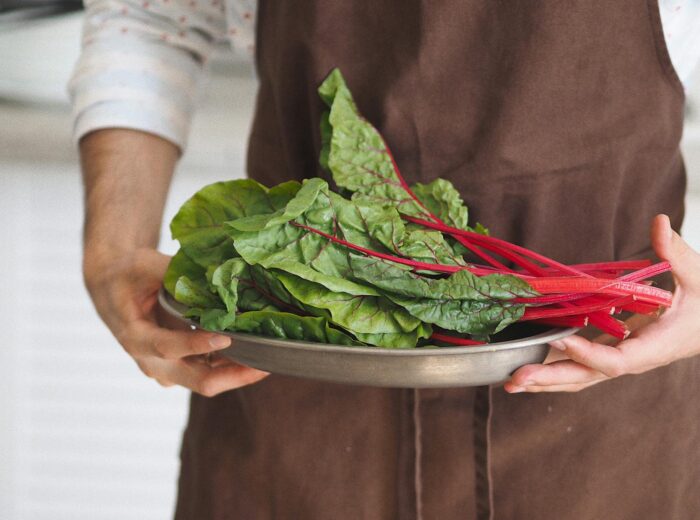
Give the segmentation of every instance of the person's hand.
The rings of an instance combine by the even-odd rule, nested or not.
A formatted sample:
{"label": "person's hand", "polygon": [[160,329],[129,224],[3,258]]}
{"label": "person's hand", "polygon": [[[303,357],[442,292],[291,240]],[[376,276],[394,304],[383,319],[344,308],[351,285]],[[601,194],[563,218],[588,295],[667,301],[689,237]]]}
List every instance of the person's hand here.
{"label": "person's hand", "polygon": [[202,331],[178,331],[161,328],[155,321],[155,307],[159,288],[170,258],[154,250],[146,248],[108,258],[87,253],[84,262],[85,282],[99,314],[117,339],[143,372],[164,386],[181,385],[205,396],[213,396],[222,392],[257,382],[269,374],[237,364],[215,353],[231,344],[229,337]]}
{"label": "person's hand", "polygon": [[657,319],[635,330],[628,338],[614,346],[607,345],[600,341],[591,341],[579,336],[573,336],[551,343],[555,356],[553,361],[537,365],[527,365],[517,370],[505,387],[506,392],[575,392],[605,380],[628,374],[639,374],[700,353],[700,321],[697,316],[700,309],[700,255],[672,230],[667,215],[658,215],[654,220],[651,230],[652,245],[659,258],[670,262],[676,285],[672,306]]}

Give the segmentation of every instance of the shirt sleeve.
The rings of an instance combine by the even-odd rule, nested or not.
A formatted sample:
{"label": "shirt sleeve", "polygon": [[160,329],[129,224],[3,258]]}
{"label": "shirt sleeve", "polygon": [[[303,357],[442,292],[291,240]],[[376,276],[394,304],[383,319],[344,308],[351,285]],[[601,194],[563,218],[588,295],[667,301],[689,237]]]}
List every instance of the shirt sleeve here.
{"label": "shirt sleeve", "polygon": [[203,71],[203,66],[218,41],[225,38],[226,26],[222,0],[100,0],[85,0],[86,11],[82,41],[82,52],[73,72],[68,88],[73,107],[74,121],[73,137],[76,143],[87,133],[102,128],[129,128],[150,132],[169,140],[184,150]]}
{"label": "shirt sleeve", "polygon": [[700,18],[700,0],[660,0],[659,7],[666,44],[673,65],[679,78],[687,91],[700,61]]}

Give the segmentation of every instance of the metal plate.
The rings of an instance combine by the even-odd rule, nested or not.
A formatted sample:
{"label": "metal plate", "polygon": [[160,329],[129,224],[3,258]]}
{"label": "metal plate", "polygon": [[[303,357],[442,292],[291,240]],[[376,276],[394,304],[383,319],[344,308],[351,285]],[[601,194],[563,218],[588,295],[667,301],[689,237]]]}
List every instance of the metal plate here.
{"label": "metal plate", "polygon": [[[232,346],[219,353],[242,364],[274,373],[339,383],[384,387],[427,388],[475,386],[505,382],[517,368],[526,364],[543,362],[548,352],[548,342],[574,334],[578,328],[555,328],[523,338],[496,342],[482,346],[395,350],[372,347],[353,347],[271,338],[243,333],[222,332],[233,339]],[[163,290],[159,292],[160,318],[163,324],[174,328],[197,327],[196,322],[183,317],[184,307]]]}

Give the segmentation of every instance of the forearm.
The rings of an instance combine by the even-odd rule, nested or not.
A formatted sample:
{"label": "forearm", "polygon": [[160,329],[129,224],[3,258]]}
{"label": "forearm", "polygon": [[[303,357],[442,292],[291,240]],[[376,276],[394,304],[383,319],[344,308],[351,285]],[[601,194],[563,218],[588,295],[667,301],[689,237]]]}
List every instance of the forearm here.
{"label": "forearm", "polygon": [[179,150],[175,145],[166,140],[144,132],[121,129],[106,129],[93,132],[84,137],[80,143],[80,152],[85,191],[84,247],[85,253],[84,269],[87,279],[93,271],[111,263],[115,257],[142,248],[153,248],[157,245],[163,210],[173,171],[179,155]]}
{"label": "forearm", "polygon": [[231,345],[230,338],[203,331],[177,331],[161,328],[156,321],[155,305],[170,258],[155,251],[166,196],[179,151],[175,145],[151,134],[132,130],[110,129],[90,133],[80,141],[80,152],[85,186],[84,277],[97,311],[116,338],[145,374],[165,386],[177,384],[209,396],[258,381],[268,374],[216,357],[215,352]]}

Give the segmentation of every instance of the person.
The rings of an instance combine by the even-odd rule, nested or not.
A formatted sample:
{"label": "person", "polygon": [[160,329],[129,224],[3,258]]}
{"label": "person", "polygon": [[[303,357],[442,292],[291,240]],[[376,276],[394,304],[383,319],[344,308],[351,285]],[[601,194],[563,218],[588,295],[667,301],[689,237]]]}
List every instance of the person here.
{"label": "person", "polygon": [[[71,84],[85,187],[84,279],[100,316],[143,372],[165,386],[176,384],[192,389],[190,416],[184,437],[176,519],[393,519],[689,519],[700,509],[700,409],[693,399],[700,389],[700,321],[700,257],[677,233],[682,221],[685,174],[679,149],[685,96],[677,71],[692,69],[698,55],[684,48],[685,64],[671,62],[661,20],[673,26],[675,42],[694,33],[691,2],[670,10],[653,0],[624,0],[617,2],[345,2],[338,0],[258,3],[215,0],[88,0],[83,52]],[[248,175],[268,185],[318,175],[320,103],[314,89],[333,67],[340,67],[365,114],[386,137],[409,181],[447,178],[459,188],[475,218],[489,226],[494,234],[569,263],[658,256],[671,262],[676,284],[672,309],[649,323],[630,322],[634,335],[616,345],[578,335],[555,343],[549,363],[521,367],[504,387],[407,390],[344,386],[267,374],[208,354],[229,346],[229,339],[212,333],[168,331],[154,323],[155,297],[169,259],[155,250],[169,181],[184,144],[198,76],[215,41],[228,36],[240,47],[254,49],[259,88],[247,162]]]}

